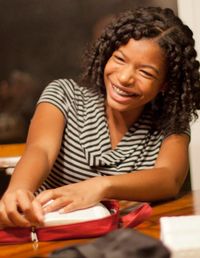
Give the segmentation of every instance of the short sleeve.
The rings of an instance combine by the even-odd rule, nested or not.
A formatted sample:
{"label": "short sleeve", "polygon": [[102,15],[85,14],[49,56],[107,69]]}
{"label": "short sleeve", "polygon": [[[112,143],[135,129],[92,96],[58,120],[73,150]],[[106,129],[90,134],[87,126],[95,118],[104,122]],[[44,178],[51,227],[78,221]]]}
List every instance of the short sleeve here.
{"label": "short sleeve", "polygon": [[50,103],[57,107],[63,114],[66,119],[67,119],[68,112],[71,105],[74,100],[74,91],[75,83],[73,80],[61,79],[60,80],[56,80],[50,83],[43,91],[37,103],[37,104],[45,102],[48,103]]}
{"label": "short sleeve", "polygon": [[188,135],[189,139],[191,139],[191,131],[190,126],[188,126],[184,129],[180,130],[176,132],[177,131],[173,132],[168,133],[170,132],[166,133],[164,131],[164,135],[163,133],[164,137],[165,138],[166,138],[172,134],[184,134]]}

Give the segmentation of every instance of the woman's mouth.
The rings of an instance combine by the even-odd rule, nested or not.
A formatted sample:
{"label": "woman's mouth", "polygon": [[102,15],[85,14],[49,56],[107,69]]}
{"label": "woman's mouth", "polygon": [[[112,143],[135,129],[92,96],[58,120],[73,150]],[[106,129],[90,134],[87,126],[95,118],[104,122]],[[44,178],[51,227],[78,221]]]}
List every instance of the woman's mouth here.
{"label": "woman's mouth", "polygon": [[134,97],[132,96],[136,97],[140,95],[137,94],[132,92],[125,91],[113,84],[112,83],[112,87],[114,91],[115,92],[119,95],[123,97]]}

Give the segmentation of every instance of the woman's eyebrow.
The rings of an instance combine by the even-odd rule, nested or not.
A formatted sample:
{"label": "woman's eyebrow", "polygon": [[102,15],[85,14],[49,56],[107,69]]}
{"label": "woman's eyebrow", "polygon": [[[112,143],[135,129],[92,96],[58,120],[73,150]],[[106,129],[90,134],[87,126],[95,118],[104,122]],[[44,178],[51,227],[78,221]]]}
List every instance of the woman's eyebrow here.
{"label": "woman's eyebrow", "polygon": [[120,52],[123,56],[127,57],[126,56],[122,50],[118,49],[113,52]]}

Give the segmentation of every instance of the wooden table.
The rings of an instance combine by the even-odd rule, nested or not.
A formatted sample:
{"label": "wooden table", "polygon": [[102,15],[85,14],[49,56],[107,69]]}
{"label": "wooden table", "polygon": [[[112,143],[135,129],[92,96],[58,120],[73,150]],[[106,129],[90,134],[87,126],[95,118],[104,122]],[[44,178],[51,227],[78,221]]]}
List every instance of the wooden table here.
{"label": "wooden table", "polygon": [[[10,176],[8,175],[6,170],[5,170],[7,166],[7,161],[2,161],[2,159],[9,157],[16,157],[21,156],[25,148],[25,144],[21,143],[22,144],[5,144],[1,145],[0,143],[0,183],[1,181],[0,190],[0,198],[4,192],[5,191],[10,180]],[[4,164],[2,167],[2,163]]]}
{"label": "wooden table", "polygon": [[158,238],[160,237],[160,230],[159,219],[163,216],[172,216],[191,215],[195,215],[200,214],[200,190],[196,191],[194,191],[187,193],[185,193],[181,195],[174,200],[168,201],[158,204],[156,204],[152,205],[153,209],[153,212],[151,217],[146,221],[138,226],[137,229],[145,234],[146,234],[153,237]]}
{"label": "wooden table", "polygon": [[[143,223],[136,227],[137,230],[152,237],[159,238],[160,230],[159,221],[160,217],[165,216],[172,216],[185,215],[200,214],[200,191],[194,191],[191,193],[187,193],[175,200],[170,201],[157,204],[153,206],[153,213],[151,217]],[[39,242],[37,248],[32,243],[13,245],[4,245],[0,246],[0,257],[14,257],[18,258],[27,257],[35,257],[33,256],[42,257],[47,257],[50,252],[56,249],[61,247],[73,245],[81,243],[86,243],[92,240],[90,239],[82,239],[77,240],[72,240],[53,242]],[[127,205],[131,203],[127,202]],[[123,204],[124,207],[124,201]]]}
{"label": "wooden table", "polygon": [[[172,216],[187,215],[200,214],[200,190],[184,194],[176,199],[155,204],[152,205],[153,209],[153,212],[151,217],[143,223],[136,227],[137,230],[143,233],[155,238],[159,238],[160,234],[160,230],[159,221],[160,217],[165,216]],[[56,249],[64,246],[68,246],[80,243],[85,243],[91,241],[91,239],[82,239],[77,240],[73,240],[53,242],[40,242],[37,247],[31,243],[14,245],[0,245],[0,257],[14,257],[18,258],[27,257],[47,257],[50,252]],[[132,204],[129,202],[123,201],[121,206],[126,207]],[[17,150],[13,146],[13,150]]]}
{"label": "wooden table", "polygon": [[16,156],[21,155],[22,155],[23,152],[25,147],[25,144],[21,143],[22,144],[8,144],[0,145],[0,157]]}

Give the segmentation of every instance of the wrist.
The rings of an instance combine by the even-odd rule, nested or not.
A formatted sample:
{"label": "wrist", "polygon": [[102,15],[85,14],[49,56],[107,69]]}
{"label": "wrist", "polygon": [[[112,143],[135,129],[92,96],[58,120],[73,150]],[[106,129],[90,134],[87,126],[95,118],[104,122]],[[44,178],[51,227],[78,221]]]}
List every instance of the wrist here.
{"label": "wrist", "polygon": [[107,199],[111,198],[110,195],[111,187],[112,187],[110,179],[109,181],[109,176],[100,176],[102,177],[97,177],[98,181],[99,181],[98,184],[100,187],[101,196],[101,200],[103,199]]}
{"label": "wrist", "polygon": [[35,192],[29,187],[25,186],[21,186],[17,185],[18,186],[11,185],[9,186],[8,187],[5,192],[5,193],[9,193],[19,191],[27,191],[31,193]]}

